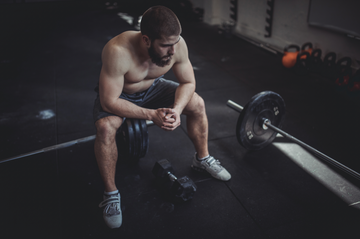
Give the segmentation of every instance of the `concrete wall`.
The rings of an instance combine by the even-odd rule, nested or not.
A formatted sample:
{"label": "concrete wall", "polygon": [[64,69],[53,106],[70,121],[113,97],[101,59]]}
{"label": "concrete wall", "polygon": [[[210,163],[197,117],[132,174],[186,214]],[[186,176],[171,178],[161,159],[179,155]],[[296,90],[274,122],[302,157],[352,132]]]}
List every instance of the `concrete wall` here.
{"label": "concrete wall", "polygon": [[[323,52],[322,56],[331,51],[337,53],[337,60],[347,55],[353,59],[353,65],[354,69],[360,68],[360,41],[348,37],[344,34],[316,27],[310,26],[307,21],[309,8],[310,0],[275,0],[274,9],[272,31],[271,37],[267,38],[264,36],[266,33],[265,28],[267,15],[266,11],[268,8],[266,0],[238,0],[237,21],[234,34],[246,37],[258,42],[269,46],[277,50],[282,52],[285,46],[292,44],[296,44],[300,46],[307,42],[311,42],[315,48],[320,48]],[[202,0],[192,0],[195,7],[204,8],[204,22],[213,25],[220,25],[224,22],[230,20],[230,0]]]}
{"label": "concrete wall", "polygon": [[209,24],[212,25],[220,25],[224,22],[229,20],[230,18],[230,0],[190,0],[193,4],[194,8],[200,8],[204,9],[204,19],[203,17],[204,22]]}

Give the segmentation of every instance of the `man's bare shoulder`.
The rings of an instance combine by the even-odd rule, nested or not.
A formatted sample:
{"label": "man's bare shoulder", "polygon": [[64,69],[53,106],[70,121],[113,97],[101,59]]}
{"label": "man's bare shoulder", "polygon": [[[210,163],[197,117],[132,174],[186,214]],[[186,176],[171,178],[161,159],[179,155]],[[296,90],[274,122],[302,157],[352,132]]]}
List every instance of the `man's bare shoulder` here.
{"label": "man's bare shoulder", "polygon": [[181,62],[189,60],[188,59],[188,48],[186,43],[183,37],[182,39],[182,36],[178,44],[176,44],[177,49],[176,50],[177,53],[175,55],[175,62],[173,63],[177,63]]}
{"label": "man's bare shoulder", "polygon": [[116,36],[109,41],[104,47],[102,53],[102,57],[103,63],[109,62],[120,64],[124,67],[127,68],[128,63],[130,62],[129,59],[133,59],[134,49],[135,48],[134,43],[134,39],[138,33],[139,32],[133,31],[126,31]]}
{"label": "man's bare shoulder", "polygon": [[129,52],[127,53],[129,53],[133,50],[134,46],[134,39],[138,33],[137,31],[126,31],[111,39],[105,46],[103,50],[103,52],[123,53]]}

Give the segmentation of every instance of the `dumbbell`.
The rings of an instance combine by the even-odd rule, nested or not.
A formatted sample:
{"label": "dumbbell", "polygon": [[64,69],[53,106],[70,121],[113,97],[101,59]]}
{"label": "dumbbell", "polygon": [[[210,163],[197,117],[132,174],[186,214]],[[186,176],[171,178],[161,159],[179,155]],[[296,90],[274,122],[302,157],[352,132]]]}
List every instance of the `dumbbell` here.
{"label": "dumbbell", "polygon": [[156,162],[152,170],[152,172],[156,178],[158,184],[163,188],[170,193],[171,196],[182,201],[187,201],[193,198],[194,193],[195,193],[197,188],[195,184],[191,179],[186,176],[180,177],[182,178],[177,178],[174,174],[174,172],[170,162],[166,159],[163,159]]}

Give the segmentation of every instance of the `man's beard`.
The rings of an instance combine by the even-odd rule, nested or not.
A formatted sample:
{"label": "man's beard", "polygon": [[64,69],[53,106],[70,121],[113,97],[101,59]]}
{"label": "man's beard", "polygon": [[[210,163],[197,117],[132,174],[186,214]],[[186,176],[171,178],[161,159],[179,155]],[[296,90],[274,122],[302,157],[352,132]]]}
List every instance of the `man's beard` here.
{"label": "man's beard", "polygon": [[[148,50],[148,53],[153,63],[157,65],[157,66],[164,67],[165,65],[169,65],[171,60],[171,55],[161,56],[156,52],[152,44]],[[165,60],[163,59],[166,58],[167,58],[170,57],[169,59]]]}

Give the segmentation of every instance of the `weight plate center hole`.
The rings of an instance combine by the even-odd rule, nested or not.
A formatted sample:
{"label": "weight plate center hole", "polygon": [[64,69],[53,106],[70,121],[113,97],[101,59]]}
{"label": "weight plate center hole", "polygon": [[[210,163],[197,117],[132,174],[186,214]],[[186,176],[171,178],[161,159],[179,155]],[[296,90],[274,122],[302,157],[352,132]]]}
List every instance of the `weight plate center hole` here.
{"label": "weight plate center hole", "polygon": [[270,132],[264,128],[264,120],[262,119],[268,119],[270,122],[273,121],[274,113],[269,109],[264,109],[256,116],[253,126],[253,131],[257,136],[261,136],[267,133],[273,134]]}

